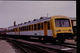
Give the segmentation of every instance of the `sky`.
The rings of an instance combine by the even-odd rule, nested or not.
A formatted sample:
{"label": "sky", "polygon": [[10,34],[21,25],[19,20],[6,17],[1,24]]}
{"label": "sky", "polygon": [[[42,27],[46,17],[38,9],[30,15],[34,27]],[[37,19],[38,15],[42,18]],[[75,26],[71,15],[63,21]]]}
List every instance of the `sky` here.
{"label": "sky", "polygon": [[16,24],[18,24],[30,21],[36,19],[40,19],[38,18],[43,17],[47,16],[47,12],[48,13],[48,17],[50,17],[56,15],[63,15],[69,17],[76,17],[76,1],[0,1],[0,28],[6,28],[10,26],[13,26],[13,22],[16,21]]}

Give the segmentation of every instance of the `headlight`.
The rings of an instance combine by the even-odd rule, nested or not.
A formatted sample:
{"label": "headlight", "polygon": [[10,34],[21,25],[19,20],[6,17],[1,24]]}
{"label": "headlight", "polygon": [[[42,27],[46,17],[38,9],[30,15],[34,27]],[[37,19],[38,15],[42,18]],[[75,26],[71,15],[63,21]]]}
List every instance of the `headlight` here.
{"label": "headlight", "polygon": [[67,30],[70,31],[72,31],[72,29]]}
{"label": "headlight", "polygon": [[62,30],[56,30],[56,32],[60,32]]}

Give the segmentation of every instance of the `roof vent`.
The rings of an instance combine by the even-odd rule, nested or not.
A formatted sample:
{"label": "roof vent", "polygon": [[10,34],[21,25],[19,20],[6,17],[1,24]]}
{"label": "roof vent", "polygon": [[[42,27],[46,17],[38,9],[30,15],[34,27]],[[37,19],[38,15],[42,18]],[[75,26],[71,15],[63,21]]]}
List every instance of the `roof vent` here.
{"label": "roof vent", "polygon": [[39,19],[37,19],[32,20],[35,21]]}
{"label": "roof vent", "polygon": [[27,22],[24,22],[25,25]]}
{"label": "roof vent", "polygon": [[22,22],[21,25],[23,24]]}
{"label": "roof vent", "polygon": [[18,26],[20,25],[22,24],[18,24]]}
{"label": "roof vent", "polygon": [[40,19],[46,19],[48,17],[40,17]]}
{"label": "roof vent", "polygon": [[28,23],[30,22],[32,21],[28,21]]}
{"label": "roof vent", "polygon": [[16,26],[16,21],[14,21],[14,26]]}

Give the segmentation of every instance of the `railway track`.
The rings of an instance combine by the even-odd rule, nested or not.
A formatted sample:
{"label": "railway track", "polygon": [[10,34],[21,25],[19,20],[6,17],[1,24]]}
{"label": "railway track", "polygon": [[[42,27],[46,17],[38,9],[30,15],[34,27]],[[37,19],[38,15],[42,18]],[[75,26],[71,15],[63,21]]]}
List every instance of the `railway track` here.
{"label": "railway track", "polygon": [[[9,40],[8,42],[11,46],[12,44],[12,46],[16,51],[16,53],[30,53],[30,51],[26,48],[17,43],[14,42]],[[17,50],[18,50],[18,51],[17,52]]]}
{"label": "railway track", "polygon": [[[77,48],[77,46],[74,42],[74,44],[72,43],[68,43],[64,42],[65,43],[58,42],[52,43],[54,42],[48,42],[53,45],[58,45],[68,47],[73,48]],[[40,41],[41,42],[39,43],[43,43],[43,41]],[[38,41],[36,41],[36,42],[40,42]],[[34,42],[35,42],[35,41],[34,41]]]}
{"label": "railway track", "polygon": [[[18,39],[16,40],[10,40],[12,41],[19,45],[21,46],[19,47],[23,47],[23,50],[27,50],[27,52],[26,53],[29,51],[29,53],[33,53],[34,52],[35,53],[40,53],[38,52],[43,53],[76,53],[76,47],[72,46],[69,46],[72,44],[67,43],[61,44],[63,43],[51,44],[47,44],[39,43],[37,44],[33,42],[29,41],[23,41]],[[10,41],[9,38],[8,41]],[[72,45],[74,45],[73,43]],[[31,52],[31,51],[32,51],[32,52]]]}
{"label": "railway track", "polygon": [[[77,44],[65,43],[58,43],[60,42],[54,43],[47,43],[49,44],[39,42],[35,41],[37,42],[33,41],[29,41],[18,39],[6,38],[6,40],[16,42],[14,43],[20,45],[20,47],[24,48],[21,50],[27,50],[27,53],[29,50],[29,53],[33,53],[34,52],[35,53],[40,53],[38,52],[43,53],[76,53],[77,48],[76,45]],[[30,46],[30,47],[29,48],[29,46]],[[25,53],[25,52],[24,51],[24,53]],[[32,52],[31,52],[31,51],[32,51]]]}
{"label": "railway track", "polygon": [[[54,45],[58,45],[68,47],[73,48],[77,48],[76,44],[74,43],[75,44],[71,43],[65,43],[67,42],[63,43],[59,42],[52,43],[54,42],[49,42],[50,44]],[[32,39],[34,40],[30,40],[28,41],[39,42],[43,44],[47,43],[48,42],[43,43],[45,41],[36,40]]]}
{"label": "railway track", "polygon": [[67,43],[63,43],[57,42],[55,44],[62,46],[73,48],[77,49],[77,48],[76,44]]}
{"label": "railway track", "polygon": [[43,49],[43,48],[33,45],[28,43],[28,44],[23,43],[18,41],[8,40],[10,42],[16,45],[20,48],[22,49],[23,53],[51,53],[49,52],[48,51]]}

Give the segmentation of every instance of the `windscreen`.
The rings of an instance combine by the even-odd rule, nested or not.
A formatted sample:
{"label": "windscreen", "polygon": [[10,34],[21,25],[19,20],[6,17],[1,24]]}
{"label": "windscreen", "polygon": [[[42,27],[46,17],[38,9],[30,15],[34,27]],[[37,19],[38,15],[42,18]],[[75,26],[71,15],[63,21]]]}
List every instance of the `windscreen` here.
{"label": "windscreen", "polygon": [[70,27],[70,23],[69,19],[55,19],[55,20],[56,25],[55,23],[56,27]]}

